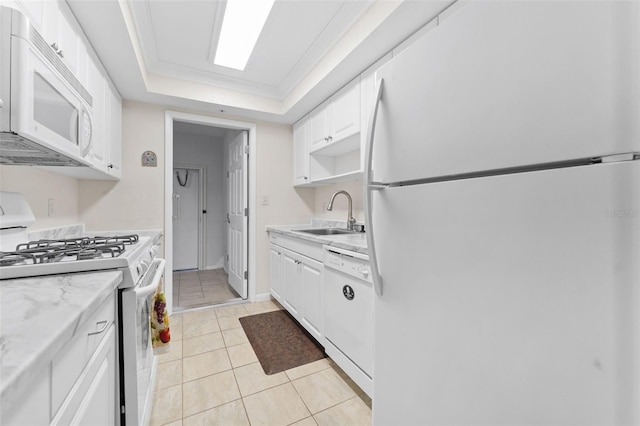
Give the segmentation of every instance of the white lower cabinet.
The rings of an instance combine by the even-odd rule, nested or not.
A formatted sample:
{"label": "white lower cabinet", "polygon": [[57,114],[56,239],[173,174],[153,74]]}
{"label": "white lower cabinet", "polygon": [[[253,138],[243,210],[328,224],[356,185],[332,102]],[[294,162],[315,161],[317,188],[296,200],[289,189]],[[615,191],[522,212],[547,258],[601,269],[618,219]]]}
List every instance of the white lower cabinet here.
{"label": "white lower cabinet", "polygon": [[115,293],[108,297],[90,318],[78,327],[74,337],[51,359],[37,376],[36,382],[15,399],[17,403],[8,410],[2,407],[2,424],[21,425],[99,425],[112,426],[119,423],[116,387],[118,383],[118,358],[116,338],[116,297]]}
{"label": "white lower cabinet", "polygon": [[[322,262],[289,249],[272,243],[270,247],[271,255],[271,293],[282,305],[320,344],[324,345],[322,291],[322,279],[324,268]],[[287,239],[280,238],[279,243],[286,245]],[[322,253],[321,245],[316,245],[320,257]]]}

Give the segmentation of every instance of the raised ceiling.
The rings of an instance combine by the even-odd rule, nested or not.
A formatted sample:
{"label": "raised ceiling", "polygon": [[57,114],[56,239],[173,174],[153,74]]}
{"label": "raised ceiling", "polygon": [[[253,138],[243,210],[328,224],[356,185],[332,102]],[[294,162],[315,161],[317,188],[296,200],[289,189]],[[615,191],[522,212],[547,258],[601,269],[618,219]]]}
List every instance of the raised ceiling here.
{"label": "raised ceiling", "polygon": [[245,70],[242,71],[215,65],[214,58],[226,2],[201,1],[135,1],[130,4],[148,72],[200,82],[238,91],[283,100],[300,81],[374,2],[334,0],[276,1]]}
{"label": "raised ceiling", "polygon": [[66,0],[123,98],[133,100],[200,111],[286,123],[294,122],[362,72],[450,5],[454,0],[277,0],[244,71],[230,69],[212,64],[226,0]]}

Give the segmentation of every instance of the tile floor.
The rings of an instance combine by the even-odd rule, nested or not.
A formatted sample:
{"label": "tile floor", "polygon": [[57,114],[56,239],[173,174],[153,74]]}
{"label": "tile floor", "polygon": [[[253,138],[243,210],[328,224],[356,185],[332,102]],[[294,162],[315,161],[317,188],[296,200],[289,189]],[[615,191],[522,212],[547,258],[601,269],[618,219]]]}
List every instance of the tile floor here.
{"label": "tile floor", "polygon": [[197,310],[173,315],[171,319],[172,342],[169,352],[160,356],[151,425],[223,425],[227,426],[244,425],[371,425],[371,400],[328,358],[269,376],[264,373],[238,319],[243,316],[280,309],[280,304],[270,301]]}
{"label": "tile floor", "polygon": [[178,272],[173,272],[173,295],[174,311],[181,311],[188,309],[223,303],[233,300],[239,297],[239,296],[228,283],[228,276],[223,269],[216,269],[214,270],[209,270]]}

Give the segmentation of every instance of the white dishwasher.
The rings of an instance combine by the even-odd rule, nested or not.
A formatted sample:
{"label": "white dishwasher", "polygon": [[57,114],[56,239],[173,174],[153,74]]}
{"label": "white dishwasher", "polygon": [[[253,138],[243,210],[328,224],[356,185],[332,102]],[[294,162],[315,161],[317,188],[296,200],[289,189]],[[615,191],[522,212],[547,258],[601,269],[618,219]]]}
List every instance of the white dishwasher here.
{"label": "white dishwasher", "polygon": [[366,255],[331,246],[324,246],[324,299],[326,352],[358,385],[367,395],[372,396],[373,386],[373,350],[374,294],[368,259]]}

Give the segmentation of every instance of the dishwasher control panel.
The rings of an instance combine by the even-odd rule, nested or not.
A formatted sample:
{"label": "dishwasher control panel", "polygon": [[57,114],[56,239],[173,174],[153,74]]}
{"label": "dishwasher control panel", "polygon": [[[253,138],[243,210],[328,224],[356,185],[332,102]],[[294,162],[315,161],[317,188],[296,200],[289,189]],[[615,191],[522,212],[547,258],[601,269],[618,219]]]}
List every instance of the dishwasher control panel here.
{"label": "dishwasher control panel", "polygon": [[323,262],[326,268],[331,268],[353,277],[372,283],[370,268],[368,260],[368,256],[359,253],[353,252],[330,246],[324,246],[324,253]]}

